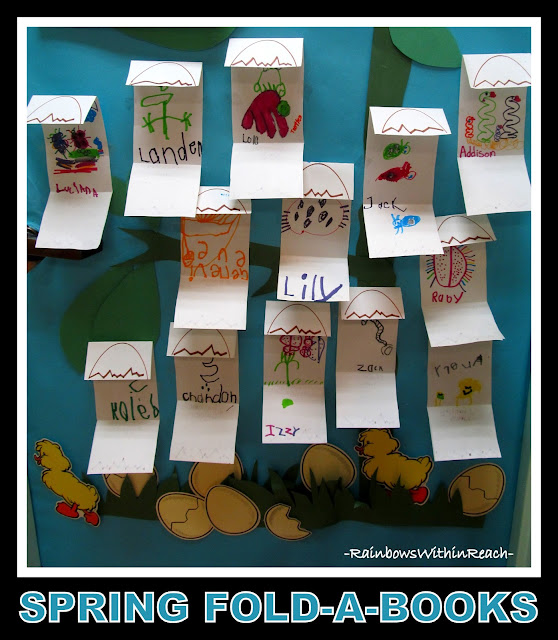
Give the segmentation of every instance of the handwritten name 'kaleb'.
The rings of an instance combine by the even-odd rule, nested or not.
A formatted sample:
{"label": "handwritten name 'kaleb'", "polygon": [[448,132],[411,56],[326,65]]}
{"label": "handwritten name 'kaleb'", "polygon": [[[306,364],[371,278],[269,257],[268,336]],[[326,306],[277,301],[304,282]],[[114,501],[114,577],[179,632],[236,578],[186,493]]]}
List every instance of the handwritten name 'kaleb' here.
{"label": "handwritten name 'kaleb'", "polygon": [[84,193],[93,197],[98,197],[98,193],[95,188],[89,187],[85,185],[79,184],[78,185],[75,181],[70,185],[60,187],[58,183],[56,183],[56,193],[60,193],[65,192],[71,194],[80,194]]}

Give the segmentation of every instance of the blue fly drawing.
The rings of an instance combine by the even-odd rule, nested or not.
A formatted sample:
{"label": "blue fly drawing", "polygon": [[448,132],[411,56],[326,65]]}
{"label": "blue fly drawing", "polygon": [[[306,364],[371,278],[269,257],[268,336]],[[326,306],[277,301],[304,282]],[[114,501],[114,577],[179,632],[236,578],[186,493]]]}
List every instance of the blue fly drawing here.
{"label": "blue fly drawing", "polygon": [[399,232],[403,233],[404,228],[414,227],[420,222],[421,218],[415,215],[409,215],[402,218],[398,215],[391,214],[393,227],[396,229],[396,236]]}

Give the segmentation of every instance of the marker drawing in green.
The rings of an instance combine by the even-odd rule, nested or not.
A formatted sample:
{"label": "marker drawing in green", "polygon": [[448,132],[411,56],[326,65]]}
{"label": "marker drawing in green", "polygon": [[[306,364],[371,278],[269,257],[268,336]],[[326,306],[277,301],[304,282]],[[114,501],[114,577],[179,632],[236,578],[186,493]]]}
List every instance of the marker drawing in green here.
{"label": "marker drawing in green", "polygon": [[487,91],[481,93],[479,96],[479,100],[482,104],[478,112],[479,120],[480,118],[479,127],[478,140],[484,143],[488,143],[494,135],[493,127],[496,121],[492,113],[495,109],[497,103],[492,99],[496,97],[496,93]]}

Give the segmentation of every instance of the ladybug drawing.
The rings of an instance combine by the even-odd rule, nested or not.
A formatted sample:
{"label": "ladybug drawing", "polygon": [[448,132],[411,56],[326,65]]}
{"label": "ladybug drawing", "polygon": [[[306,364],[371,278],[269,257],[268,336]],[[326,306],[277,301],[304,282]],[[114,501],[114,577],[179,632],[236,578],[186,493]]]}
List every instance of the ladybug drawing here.
{"label": "ladybug drawing", "polygon": [[85,130],[77,129],[68,130],[71,136],[73,144],[76,149],[85,149],[89,147],[88,136],[86,136]]}

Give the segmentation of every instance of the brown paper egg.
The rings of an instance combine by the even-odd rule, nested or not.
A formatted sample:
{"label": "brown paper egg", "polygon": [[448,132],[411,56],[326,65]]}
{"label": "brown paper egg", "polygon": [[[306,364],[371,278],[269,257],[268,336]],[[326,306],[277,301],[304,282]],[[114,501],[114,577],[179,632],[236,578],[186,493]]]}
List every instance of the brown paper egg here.
{"label": "brown paper egg", "polygon": [[218,485],[211,488],[207,494],[206,501],[207,514],[214,528],[227,535],[241,535],[250,532],[258,526],[261,516],[257,505],[245,495],[230,486]]}
{"label": "brown paper egg", "polygon": [[318,485],[323,481],[337,481],[340,477],[343,488],[349,487],[355,480],[357,473],[356,467],[351,459],[345,452],[331,444],[325,443],[310,446],[303,455],[300,465],[300,471],[302,480],[307,489],[311,489],[311,470]]}
{"label": "brown paper egg", "polygon": [[264,517],[264,521],[267,528],[273,535],[285,540],[300,540],[306,538],[311,535],[311,532],[301,527],[300,521],[288,516],[292,507],[282,504],[278,504],[269,508],[266,512]]}
{"label": "brown paper egg", "polygon": [[234,463],[226,464],[198,462],[193,465],[190,471],[188,480],[190,489],[199,497],[205,498],[210,489],[215,486],[221,484],[233,472],[235,479],[241,479],[243,471],[243,467],[240,459],[235,452],[235,459]]}
{"label": "brown paper egg", "polygon": [[157,515],[160,521],[167,530],[178,538],[189,540],[195,540],[205,537],[212,531],[213,527],[207,515],[204,500],[195,495],[178,492],[173,492],[161,496],[157,502],[156,507]]}
{"label": "brown paper egg", "polygon": [[450,501],[458,489],[462,500],[463,515],[474,517],[484,515],[496,507],[504,493],[505,485],[505,475],[501,468],[494,464],[488,463],[474,466],[467,469],[457,476],[452,482],[448,490],[448,496]]}

